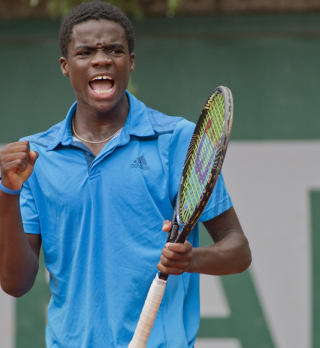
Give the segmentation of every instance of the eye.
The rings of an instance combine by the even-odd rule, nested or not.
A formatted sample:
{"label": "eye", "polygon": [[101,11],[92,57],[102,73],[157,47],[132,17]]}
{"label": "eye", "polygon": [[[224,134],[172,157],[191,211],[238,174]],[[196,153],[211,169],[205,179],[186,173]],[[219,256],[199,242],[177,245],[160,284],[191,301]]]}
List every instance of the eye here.
{"label": "eye", "polygon": [[81,51],[76,54],[79,56],[86,56],[90,55],[91,52],[89,51]]}
{"label": "eye", "polygon": [[115,55],[119,55],[123,53],[124,52],[120,49],[112,49],[114,50],[110,50],[110,53]]}

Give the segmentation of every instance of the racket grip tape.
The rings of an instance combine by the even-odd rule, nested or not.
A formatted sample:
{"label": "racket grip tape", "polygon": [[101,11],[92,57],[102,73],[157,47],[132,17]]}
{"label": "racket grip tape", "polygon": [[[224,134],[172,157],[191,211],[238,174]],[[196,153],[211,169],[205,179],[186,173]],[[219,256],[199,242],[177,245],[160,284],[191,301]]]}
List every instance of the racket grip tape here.
{"label": "racket grip tape", "polygon": [[167,281],[159,279],[158,274],[157,274],[149,290],[139,321],[132,339],[128,347],[129,348],[145,348],[157,314],[160,305],[162,300],[166,285]]}

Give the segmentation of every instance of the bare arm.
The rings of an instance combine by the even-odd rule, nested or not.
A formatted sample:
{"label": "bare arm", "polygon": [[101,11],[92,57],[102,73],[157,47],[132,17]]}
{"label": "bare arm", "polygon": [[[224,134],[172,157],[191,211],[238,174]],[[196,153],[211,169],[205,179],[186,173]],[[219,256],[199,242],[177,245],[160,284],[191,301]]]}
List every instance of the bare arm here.
{"label": "bare arm", "polygon": [[[35,280],[36,275],[38,271],[38,261],[41,244],[41,239],[40,235],[33,235],[24,233],[20,210],[19,195],[10,195],[0,190],[0,283],[3,290],[10,295],[17,297],[21,296],[30,290]],[[29,143],[26,141],[19,143],[9,144],[1,151],[0,156],[2,184],[9,189],[14,190],[19,190],[31,174],[37,157],[36,152],[30,152]]]}
{"label": "bare arm", "polygon": [[[203,223],[215,243],[209,247],[195,248],[187,241],[183,244],[179,244],[167,243],[166,248],[163,249],[158,268],[161,272],[168,274],[181,274],[184,272],[209,274],[214,275],[225,275],[243,272],[244,270],[248,268],[251,262],[251,253],[248,242],[245,236],[233,207],[209,221]],[[172,225],[169,221],[165,221],[163,230],[168,231]]]}

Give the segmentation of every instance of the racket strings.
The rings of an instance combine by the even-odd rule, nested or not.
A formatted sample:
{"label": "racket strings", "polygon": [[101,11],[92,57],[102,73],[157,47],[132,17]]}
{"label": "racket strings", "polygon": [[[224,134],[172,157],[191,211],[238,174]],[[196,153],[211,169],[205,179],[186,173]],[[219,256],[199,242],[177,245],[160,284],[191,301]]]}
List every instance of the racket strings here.
{"label": "racket strings", "polygon": [[223,94],[218,91],[217,90],[208,101],[205,106],[205,115],[198,135],[192,138],[192,145],[189,150],[187,155],[190,160],[189,166],[186,174],[186,178],[182,192],[180,211],[180,217],[181,223],[185,223],[193,213],[199,203],[201,197],[208,181],[217,155],[219,151],[219,146],[224,124],[224,111],[225,107]]}
{"label": "racket strings", "polygon": [[189,160],[193,153],[195,148],[196,148],[198,136],[194,134],[193,133],[192,137],[188,150],[186,157],[186,162],[189,161]]}

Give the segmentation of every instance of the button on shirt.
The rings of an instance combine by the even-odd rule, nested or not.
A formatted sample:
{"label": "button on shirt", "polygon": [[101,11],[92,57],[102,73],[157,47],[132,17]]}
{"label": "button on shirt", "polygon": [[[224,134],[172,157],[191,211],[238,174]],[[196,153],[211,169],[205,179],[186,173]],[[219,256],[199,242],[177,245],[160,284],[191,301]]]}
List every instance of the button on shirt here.
{"label": "button on shirt", "polygon": [[[31,149],[40,153],[33,173],[23,187],[21,195],[21,208],[25,233],[41,234],[46,266],[50,274],[50,288],[52,296],[49,304],[46,337],[47,347],[73,348],[128,347],[139,318],[148,290],[157,271],[157,266],[167,235],[162,230],[162,222],[167,219],[171,220],[185,157],[195,125],[179,117],[170,117],[148,108],[128,92],[130,110],[124,127],[119,135],[106,144],[96,158],[85,145],[71,136],[71,121],[77,107],[76,103],[71,107],[65,120],[45,132],[25,138],[30,142]],[[170,276],[164,296],[148,344],[149,348],[165,347],[180,348],[193,347],[199,324],[199,275],[186,273],[180,276]],[[199,221],[209,220],[230,208],[232,204],[221,175],[211,198]],[[198,246],[198,227],[196,226],[188,239],[194,246]]]}

